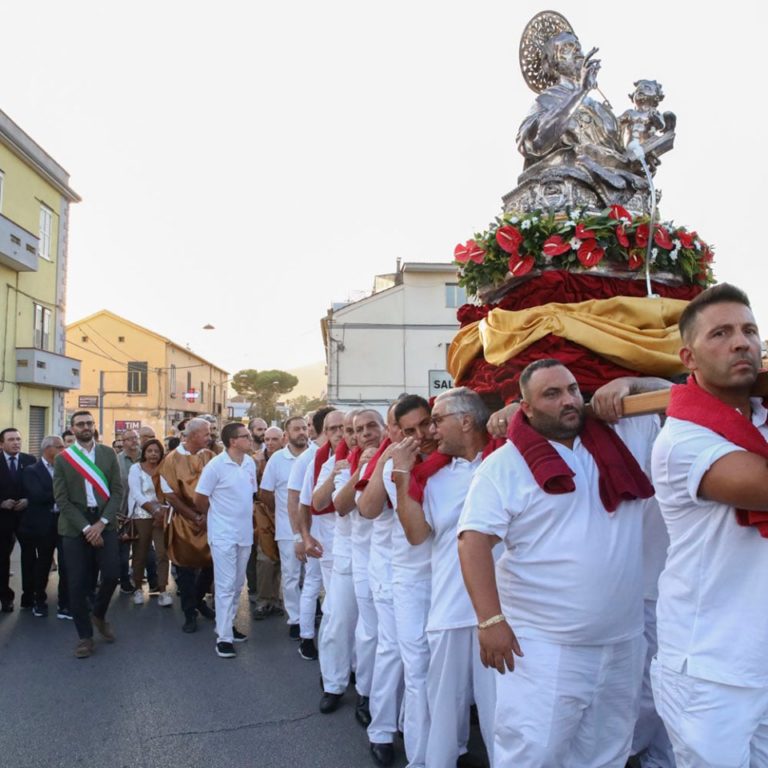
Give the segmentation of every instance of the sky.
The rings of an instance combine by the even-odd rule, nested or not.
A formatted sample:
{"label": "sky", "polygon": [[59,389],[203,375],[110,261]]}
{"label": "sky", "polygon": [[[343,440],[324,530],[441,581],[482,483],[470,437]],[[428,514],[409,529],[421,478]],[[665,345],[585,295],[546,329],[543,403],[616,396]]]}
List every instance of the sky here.
{"label": "sky", "polygon": [[520,33],[534,13],[550,8],[566,15],[586,50],[598,45],[602,67],[597,81],[618,115],[627,108],[634,79],[659,79],[667,96],[661,107],[678,114],[676,146],[656,174],[662,217],[695,230],[716,249],[715,276],[749,289],[764,338],[768,332],[763,235],[766,168],[764,99],[766,4],[743,1],[689,5],[649,0],[637,5],[569,0],[543,5],[525,0],[394,0],[384,3],[361,0],[216,2],[138,0],[120,3],[74,0],[5,1],[0,49],[0,107],[71,173],[71,185],[84,199],[71,210],[67,322],[105,307],[186,345],[227,370],[292,368],[324,359],[319,322],[331,304],[371,290],[374,275],[394,271],[396,261],[451,261],[454,246],[485,227],[501,209],[501,196],[514,188],[523,163],[514,143],[517,128],[534,100],[518,69]]}

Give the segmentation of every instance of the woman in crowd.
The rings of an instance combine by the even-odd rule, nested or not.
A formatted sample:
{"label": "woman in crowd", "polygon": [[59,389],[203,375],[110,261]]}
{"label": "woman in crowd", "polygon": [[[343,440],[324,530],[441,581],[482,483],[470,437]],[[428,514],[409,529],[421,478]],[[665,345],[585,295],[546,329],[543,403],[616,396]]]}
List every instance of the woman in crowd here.
{"label": "woman in crowd", "polygon": [[164,539],[164,527],[167,508],[164,504],[164,498],[160,489],[158,468],[164,455],[163,443],[156,439],[150,439],[142,448],[139,462],[130,467],[128,478],[129,489],[128,506],[129,515],[133,520],[137,539],[133,545],[132,573],[136,589],[133,596],[134,605],[144,604],[144,594],[141,586],[150,542],[154,543],[157,562],[157,580],[159,591],[158,604],[165,607],[172,606],[173,600],[167,589],[169,566]]}

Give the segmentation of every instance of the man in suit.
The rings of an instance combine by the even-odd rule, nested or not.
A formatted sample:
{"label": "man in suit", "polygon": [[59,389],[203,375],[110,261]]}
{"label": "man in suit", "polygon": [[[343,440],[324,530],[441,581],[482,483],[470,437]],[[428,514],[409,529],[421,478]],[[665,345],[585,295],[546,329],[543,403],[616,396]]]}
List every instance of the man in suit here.
{"label": "man in suit", "polygon": [[[35,463],[34,456],[21,452],[21,434],[16,428],[10,427],[0,431],[0,446],[3,455],[0,461],[0,605],[2,612],[7,613],[13,611],[15,592],[9,587],[10,565],[10,556],[15,543],[15,534],[21,515],[27,504],[21,481],[22,469]],[[33,602],[30,595],[28,602],[22,598],[22,608],[32,608]]]}
{"label": "man in suit", "polygon": [[[71,610],[80,640],[75,650],[76,658],[87,658],[94,652],[93,624],[106,642],[114,642],[115,636],[105,618],[111,597],[119,581],[119,552],[116,520],[122,496],[122,487],[116,455],[111,448],[96,444],[94,437],[94,420],[89,411],[77,411],[72,415],[70,425],[76,439],[75,443],[56,457],[53,482],[55,499],[60,511],[58,528],[63,540],[63,550],[67,568]],[[94,565],[101,571],[101,579],[93,604],[92,615],[87,601]]]}
{"label": "man in suit", "polygon": [[[22,513],[17,532],[21,550],[22,590],[22,605],[26,600],[33,599],[33,616],[44,617],[48,615],[47,598],[47,584],[58,536],[57,529],[58,516],[53,493],[53,463],[56,457],[64,448],[63,440],[56,434],[44,438],[41,444],[41,459],[21,472],[23,491],[29,503]],[[61,561],[59,579],[63,582],[63,570],[65,566]]]}

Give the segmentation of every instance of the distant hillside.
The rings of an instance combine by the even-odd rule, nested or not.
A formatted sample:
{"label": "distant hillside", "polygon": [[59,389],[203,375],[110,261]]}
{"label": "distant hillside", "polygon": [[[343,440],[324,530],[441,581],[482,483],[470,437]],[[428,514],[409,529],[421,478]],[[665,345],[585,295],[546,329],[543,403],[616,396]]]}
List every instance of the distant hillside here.
{"label": "distant hillside", "polygon": [[287,371],[299,379],[298,384],[285,398],[293,398],[303,395],[311,398],[318,397],[326,392],[327,382],[325,371],[325,362],[321,361]]}

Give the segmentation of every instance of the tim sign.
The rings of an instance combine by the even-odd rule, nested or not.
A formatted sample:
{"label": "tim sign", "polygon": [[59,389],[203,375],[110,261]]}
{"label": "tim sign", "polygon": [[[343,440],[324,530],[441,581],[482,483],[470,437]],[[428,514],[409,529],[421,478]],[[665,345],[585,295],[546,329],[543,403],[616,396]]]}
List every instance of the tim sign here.
{"label": "tim sign", "polygon": [[429,376],[429,397],[436,396],[454,387],[454,382],[449,372],[444,370],[431,370],[428,372]]}

